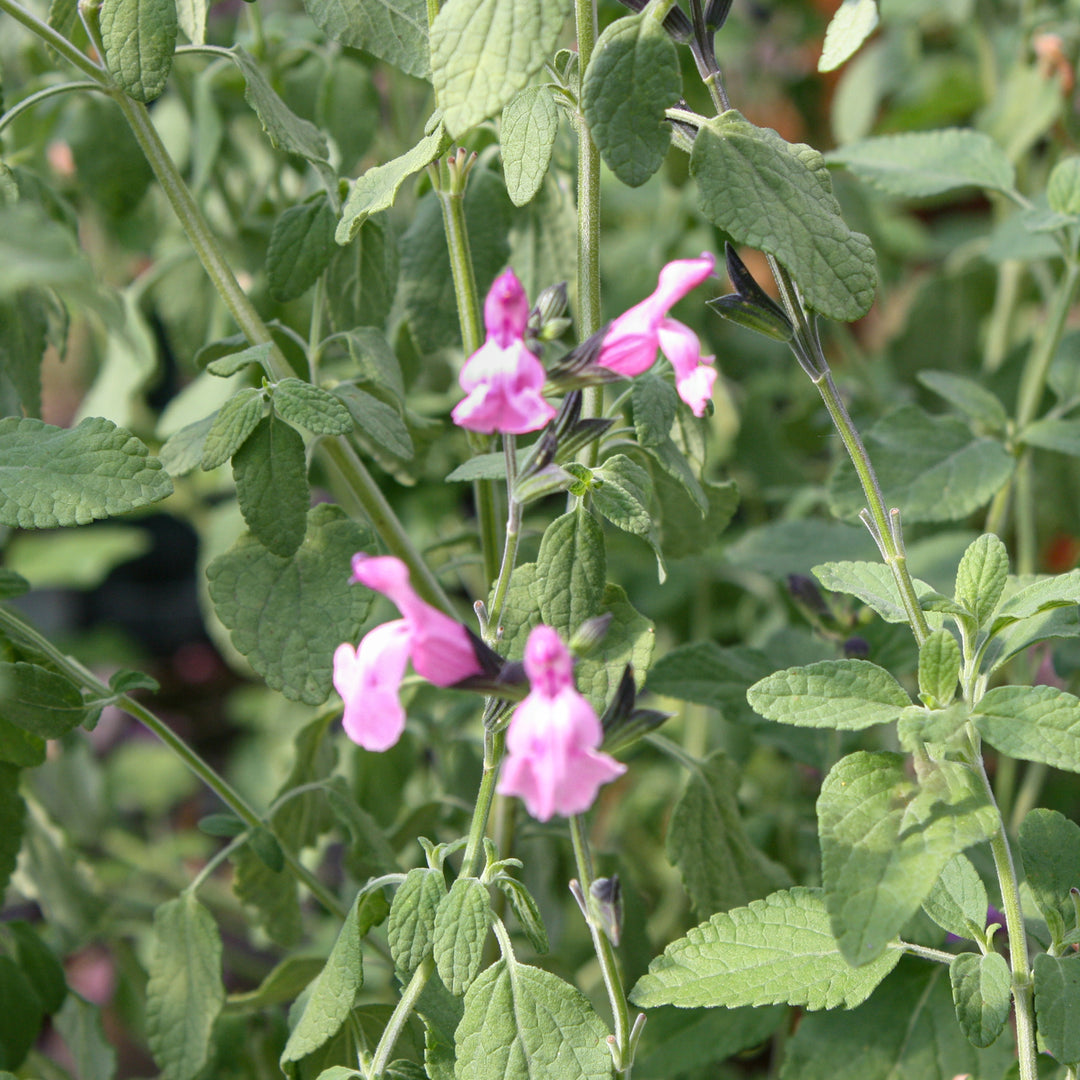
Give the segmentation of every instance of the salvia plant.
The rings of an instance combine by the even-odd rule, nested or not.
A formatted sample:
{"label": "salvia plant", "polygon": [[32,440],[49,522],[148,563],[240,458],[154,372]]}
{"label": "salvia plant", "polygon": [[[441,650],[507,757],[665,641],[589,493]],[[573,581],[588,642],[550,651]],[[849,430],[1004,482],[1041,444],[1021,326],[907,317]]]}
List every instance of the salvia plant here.
{"label": "salvia plant", "polygon": [[[1077,1078],[1080,1058],[1080,699],[1080,543],[1080,333],[1068,331],[1080,279],[1080,162],[1074,93],[1080,14],[1075,0],[847,0],[827,7],[670,0],[332,0],[211,6],[187,0],[0,0],[0,521],[5,531],[0,591],[0,1078],[572,1080],[778,1076],[783,1080]],[[154,574],[121,575],[163,520],[184,523],[205,630],[186,631]],[[123,640],[56,618],[58,602],[111,594],[132,632]],[[826,154],[798,139],[815,123]]]}

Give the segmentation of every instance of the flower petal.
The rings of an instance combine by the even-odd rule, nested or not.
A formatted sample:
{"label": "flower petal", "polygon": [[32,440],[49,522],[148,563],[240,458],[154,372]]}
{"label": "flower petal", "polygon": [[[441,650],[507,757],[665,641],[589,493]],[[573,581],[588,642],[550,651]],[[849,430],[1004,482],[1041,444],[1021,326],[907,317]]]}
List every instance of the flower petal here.
{"label": "flower petal", "polygon": [[385,751],[397,743],[405,727],[405,715],[398,696],[408,657],[410,635],[405,620],[395,620],[375,628],[364,637],[356,651],[349,642],[339,645],[333,657],[333,682],[344,703],[343,726],[349,738],[365,749],[378,752]]}
{"label": "flower petal", "polygon": [[486,332],[489,340],[493,339],[501,347],[509,346],[515,339],[519,341],[523,338],[529,314],[529,304],[524,288],[512,269],[508,270],[494,280],[485,300],[484,313]]}
{"label": "flower petal", "polygon": [[647,301],[656,305],[666,314],[673,305],[715,273],[715,258],[710,252],[703,252],[699,259],[677,260],[668,263],[660,271],[657,288]]}
{"label": "flower petal", "polygon": [[455,423],[470,430],[487,433],[500,432],[512,434],[521,434],[541,429],[555,416],[556,410],[540,394],[547,378],[544,369],[538,358],[520,340],[502,349],[491,340],[470,357],[463,368],[458,380],[469,395],[454,408],[452,415]]}

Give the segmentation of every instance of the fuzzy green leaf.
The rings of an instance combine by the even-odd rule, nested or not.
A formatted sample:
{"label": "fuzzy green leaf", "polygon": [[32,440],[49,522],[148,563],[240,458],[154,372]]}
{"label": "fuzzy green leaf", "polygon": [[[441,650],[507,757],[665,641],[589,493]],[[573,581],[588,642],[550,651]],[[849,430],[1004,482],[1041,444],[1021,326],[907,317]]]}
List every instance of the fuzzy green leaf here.
{"label": "fuzzy green leaf", "polygon": [[1008,417],[1004,407],[995,394],[973,379],[956,375],[947,371],[925,370],[917,374],[918,381],[940,396],[951,406],[993,431],[1003,431]]}
{"label": "fuzzy green leaf", "polygon": [[151,102],[163,92],[171,67],[178,29],[175,0],[103,0],[100,11],[100,27],[105,63],[110,73],[127,95],[142,103]]}
{"label": "fuzzy green leaf", "polygon": [[289,208],[275,223],[271,234],[266,257],[266,268],[270,294],[281,303],[300,297],[318,278],[326,268],[337,249],[334,238],[338,218],[326,197],[320,197],[312,201]]}
{"label": "fuzzy green leaf", "polygon": [[434,928],[436,912],[447,891],[444,878],[440,872],[425,868],[416,868],[409,871],[404,881],[398,888],[391,906],[388,927],[388,943],[397,969],[410,975],[420,964],[431,948],[434,937]]}
{"label": "fuzzy green leaf", "polygon": [[851,963],[863,965],[878,958],[929,894],[947,862],[960,851],[994,834],[998,818],[972,771],[955,762],[928,763],[918,784],[909,779],[902,754],[857,752],[840,760],[825,778],[817,804],[825,897],[831,924],[841,950]]}
{"label": "fuzzy green leaf", "polygon": [[962,662],[960,647],[955,638],[948,630],[941,629],[931,633],[919,650],[918,679],[920,694],[930,707],[946,707],[955,695]]}
{"label": "fuzzy green leaf", "polygon": [[666,577],[666,569],[660,547],[655,516],[650,508],[652,492],[652,479],[648,471],[625,455],[618,454],[606,459],[593,473],[592,499],[596,510],[619,528],[641,537],[652,547],[660,566],[660,581]]}
{"label": "fuzzy green leaf", "polygon": [[239,899],[254,910],[254,918],[272,940],[283,947],[296,945],[302,936],[303,926],[296,879],[290,873],[275,873],[255,854],[250,845],[244,845],[231,857],[234,867],[233,890]]}
{"label": "fuzzy green leaf", "polygon": [[41,408],[41,363],[48,344],[48,320],[43,295],[39,289],[29,288],[20,291],[10,298],[0,298],[0,369],[12,385],[28,415],[40,418]]}
{"label": "fuzzy green leaf", "polygon": [[334,389],[334,394],[345,404],[351,420],[360,434],[396,456],[406,460],[414,457],[414,445],[407,426],[396,409],[373,395],[350,384],[341,384]]}
{"label": "fuzzy green leaf", "polygon": [[827,155],[828,163],[844,165],[861,178],[895,195],[914,198],[930,196],[965,187],[980,187],[1008,193],[1014,189],[1015,173],[1006,153],[985,133],[967,129],[951,128],[874,137],[851,143]]}
{"label": "fuzzy green leaf", "polygon": [[[227,378],[243,370],[253,363],[257,363],[265,369],[267,365],[267,361],[273,346],[271,342],[267,341],[259,344],[251,346],[234,353],[227,353],[208,361],[205,365],[205,370],[214,375]],[[196,360],[197,365],[204,352],[208,352],[210,347],[206,350],[202,350]]]}
{"label": "fuzzy green leaf", "polygon": [[48,670],[38,665],[21,662],[0,662],[0,709],[5,720],[41,738],[54,739],[64,735],[86,719],[87,713],[80,690],[65,676]]}
{"label": "fuzzy green leaf", "polygon": [[426,78],[428,70],[427,11],[423,0],[305,0],[305,6],[313,21],[329,36],[343,45],[364,50],[418,78]]}
{"label": "fuzzy green leaf", "polygon": [[750,245],[776,257],[790,272],[808,304],[828,317],[849,322],[864,315],[873,301],[876,278],[874,253],[866,236],[851,231],[844,222],[821,154],[804,144],[789,144],[771,129],[758,128],[733,109],[703,125],[696,136],[689,167],[699,186],[699,203],[705,216],[740,244]]}
{"label": "fuzzy green leaf", "polygon": [[992,1044],[1000,1035],[1008,1017],[1011,1001],[1011,973],[1004,957],[995,951],[986,954],[964,953],[954,958],[950,965],[950,977],[957,1020],[968,1039],[975,1047],[984,1048]]}
{"label": "fuzzy green leaf", "polygon": [[549,950],[549,943],[546,929],[537,902],[525,885],[514,878],[502,876],[495,879],[494,883],[506,896],[519,924],[535,951],[540,954],[546,954]]}
{"label": "fuzzy green leaf", "polygon": [[549,525],[541,541],[537,562],[539,581],[539,604],[542,621],[554,627],[565,635],[573,634],[584,620],[598,614],[602,602],[606,581],[606,554],[601,527],[590,513],[581,509],[564,514]]}
{"label": "fuzzy green leaf", "polygon": [[821,892],[797,886],[725,913],[719,913],[667,947],[632,990],[629,999],[643,1009],[670,1003],[682,1007],[726,1007],[786,1003],[812,1010],[854,1007],[866,999],[899,960],[899,951],[887,951],[867,965],[854,969],[841,953],[831,931]]}
{"label": "fuzzy green leaf", "polygon": [[986,624],[998,606],[1008,575],[1008,553],[1002,540],[994,534],[983,534],[969,546],[962,557],[957,572],[955,590],[956,600],[972,613],[980,627]]}
{"label": "fuzzy green leaf", "polygon": [[558,129],[559,117],[553,96],[547,87],[528,87],[516,94],[503,110],[500,137],[504,176],[509,196],[515,206],[523,206],[531,201],[540,189],[547,172]]}
{"label": "fuzzy green leaf", "polygon": [[854,54],[878,25],[878,14],[876,0],[844,0],[827,27],[822,54],[818,62],[818,71],[825,72],[835,70]]}
{"label": "fuzzy green leaf", "polygon": [[1027,445],[1071,456],[1080,456],[1080,420],[1056,418],[1051,417],[1037,420],[1025,427],[1019,434],[1019,441]]}
{"label": "fuzzy green leaf", "polygon": [[335,395],[298,378],[284,378],[275,385],[272,399],[275,412],[288,423],[320,435],[342,435],[351,432],[354,425],[349,411]]}
{"label": "fuzzy green leaf", "polygon": [[582,84],[582,108],[592,136],[605,163],[622,182],[634,188],[644,183],[661,167],[671,141],[671,128],[665,117],[665,110],[679,101],[682,95],[681,72],[675,45],[653,14],[645,12],[616,20],[605,28],[597,41]]}
{"label": "fuzzy green leaf", "polygon": [[62,429],[31,418],[8,417],[0,420],[0,525],[23,528],[46,528],[81,524],[147,506],[172,494],[172,482],[158,459],[149,456],[147,448],[138,438],[104,418],[88,418],[72,429]]}
{"label": "fuzzy green leaf", "polygon": [[1076,916],[1070,893],[1071,888],[1080,885],[1080,826],[1057,811],[1040,808],[1028,812],[1019,829],[1018,844],[1028,885],[1050,929],[1053,940],[1058,943],[1066,932],[1074,927]]}
{"label": "fuzzy green leaf", "polygon": [[867,661],[846,659],[825,661],[802,667],[796,667],[777,672],[754,684],[747,692],[747,698],[752,708],[767,719],[799,726],[857,730],[876,724],[894,721],[911,702],[907,692],[887,671]]}
{"label": "fuzzy green leaf", "polygon": [[938,926],[958,937],[972,939],[975,932],[981,932],[985,923],[988,907],[986,888],[973,864],[964,854],[956,854],[944,867],[938,879],[923,903],[923,910]]}
{"label": "fuzzy green leaf", "polygon": [[435,915],[432,945],[437,971],[447,989],[456,996],[464,995],[478,974],[491,919],[490,899],[487,887],[475,878],[458,878],[439,904]]}
{"label": "fuzzy green leaf", "polygon": [[354,552],[371,549],[371,533],[346,519],[340,508],[323,503],[309,511],[305,541],[290,559],[276,556],[247,533],[229,550],[209,564],[206,572],[216,613],[231,633],[233,643],[271,687],[291,699],[320,705],[331,692],[332,655],[339,642],[357,640],[373,596],[367,589],[348,586],[348,568]]}
{"label": "fuzzy green leaf", "polygon": [[[865,433],[866,449],[874,462],[882,489],[889,493],[890,505],[900,506],[905,521],[944,521],[965,517],[988,501],[1010,477],[1016,461],[998,440],[974,436],[964,421],[948,416],[930,416],[917,406],[903,406],[882,418]],[[841,516],[855,516],[866,500],[854,468],[845,456],[829,479],[829,499],[835,513]]]}
{"label": "fuzzy green leaf", "polygon": [[457,1051],[457,1076],[477,1080],[606,1080],[611,1076],[611,1057],[606,1043],[607,1029],[585,997],[576,989],[548,972],[504,958],[487,969],[474,981],[465,997],[465,1011],[455,1036]]}
{"label": "fuzzy green leaf", "polygon": [[684,791],[672,813],[667,835],[666,847],[668,860],[679,869],[684,885],[696,911],[704,915],[744,905],[792,882],[786,870],[766,857],[753,843],[745,829],[735,795],[739,787],[740,771],[723,752],[717,751],[691,773]]}
{"label": "fuzzy green leaf", "polygon": [[43,763],[46,757],[46,740],[11,723],[0,715],[0,763],[7,763],[23,767],[35,767]]}
{"label": "fuzzy green leaf", "polygon": [[[261,391],[251,387],[241,389],[218,410],[202,442],[202,452],[199,464],[203,470],[210,470],[218,467],[230,459],[249,438],[261,421],[266,410],[265,396]],[[190,425],[183,433],[197,425]]]}
{"label": "fuzzy green leaf", "polygon": [[596,648],[578,662],[575,668],[575,676],[578,688],[598,713],[603,710],[620,681],[627,665],[631,666],[639,689],[650,666],[655,642],[655,629],[652,621],[634,608],[623,588],[609,583],[604,588],[598,615],[611,615],[611,620],[602,639]]}
{"label": "fuzzy green leaf", "polygon": [[1074,1065],[1080,1062],[1080,956],[1054,957],[1041,952],[1034,960],[1034,988],[1036,1019],[1041,1043],[1051,1055],[1063,1064]]}
{"label": "fuzzy green leaf", "polygon": [[1040,685],[1031,687],[1005,686],[990,690],[976,705],[973,718],[978,730],[989,743],[1001,752],[1024,760],[1042,762],[1064,770],[1080,772],[1080,698],[1051,686]]}
{"label": "fuzzy green leaf", "polygon": [[748,649],[727,649],[710,642],[698,642],[673,649],[654,664],[648,674],[647,687],[651,692],[724,710],[745,706],[747,689],[752,684],[764,678],[770,666],[765,655]]}
{"label": "fuzzy green leaf", "polygon": [[1057,213],[1074,216],[1080,214],[1080,157],[1073,155],[1059,161],[1052,170],[1047,182],[1047,197],[1050,209]]}
{"label": "fuzzy green leaf", "polygon": [[499,112],[542,66],[552,54],[570,9],[567,0],[448,0],[440,8],[430,30],[432,84],[448,132],[455,138]]}
{"label": "fuzzy green leaf", "polygon": [[192,893],[188,892],[156,909],[154,918],[152,951],[148,965],[149,980],[146,991],[146,1024],[147,1042],[165,1080],[194,1080],[209,1058],[211,1031],[225,998],[221,974],[221,939],[213,918]]}
{"label": "fuzzy green leaf", "polygon": [[240,509],[251,532],[272,554],[286,558],[290,557],[303,542],[310,499],[305,449],[302,437],[288,424],[271,414],[260,420],[250,435],[233,456],[232,466]]}

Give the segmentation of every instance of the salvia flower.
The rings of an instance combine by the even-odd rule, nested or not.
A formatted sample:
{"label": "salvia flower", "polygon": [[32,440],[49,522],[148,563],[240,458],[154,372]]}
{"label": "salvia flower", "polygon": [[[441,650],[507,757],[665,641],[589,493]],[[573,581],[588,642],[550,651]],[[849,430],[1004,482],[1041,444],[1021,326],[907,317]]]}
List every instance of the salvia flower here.
{"label": "salvia flower", "polygon": [[620,776],[626,767],[598,750],[604,734],[594,710],[574,687],[571,655],[553,628],[542,624],[532,630],[525,648],[524,665],[532,689],[514,713],[507,732],[507,752],[497,790],[502,794],[521,797],[532,817],[545,822],[556,814],[569,816],[583,812],[593,804],[600,786]]}
{"label": "salvia flower", "polygon": [[385,751],[397,742],[405,728],[405,714],[399,699],[399,689],[409,659],[417,673],[437,686],[451,686],[484,672],[473,640],[465,626],[423,601],[411,587],[407,566],[398,558],[357,553],[352,562],[353,580],[387,596],[398,606],[403,618],[377,626],[364,637],[357,649],[347,642],[338,646],[333,659],[333,684],[345,703],[343,723],[348,737],[369,751]]}
{"label": "salvia flower", "polygon": [[461,371],[459,381],[467,396],[453,409],[452,418],[459,426],[482,433],[521,434],[542,429],[555,414],[555,408],[541,396],[546,377],[541,361],[525,344],[524,336],[529,316],[529,304],[522,285],[512,270],[507,270],[494,281],[485,301],[484,312],[487,337],[483,346],[469,357]]}
{"label": "salvia flower", "polygon": [[659,352],[663,352],[675,370],[677,392],[698,417],[703,415],[717,375],[711,366],[715,357],[701,355],[700,341],[692,329],[667,315],[670,308],[715,272],[715,258],[706,251],[699,259],[670,261],[660,272],[657,289],[648,297],[616,318],[607,330],[596,362],[601,366],[630,377],[643,373],[654,363]]}

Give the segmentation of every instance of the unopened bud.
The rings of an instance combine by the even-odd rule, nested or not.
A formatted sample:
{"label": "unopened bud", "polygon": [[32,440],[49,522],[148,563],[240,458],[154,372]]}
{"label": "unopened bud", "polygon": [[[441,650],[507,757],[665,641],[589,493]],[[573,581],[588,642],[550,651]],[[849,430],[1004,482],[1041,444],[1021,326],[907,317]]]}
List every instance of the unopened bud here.
{"label": "unopened bud", "polygon": [[600,642],[606,634],[614,615],[611,612],[585,620],[572,635],[569,644],[570,651],[578,658],[588,655]]}
{"label": "unopened bud", "polygon": [[594,919],[611,942],[618,947],[620,941],[623,916],[623,906],[620,881],[617,875],[613,875],[609,878],[597,878],[590,887],[590,905]]}

